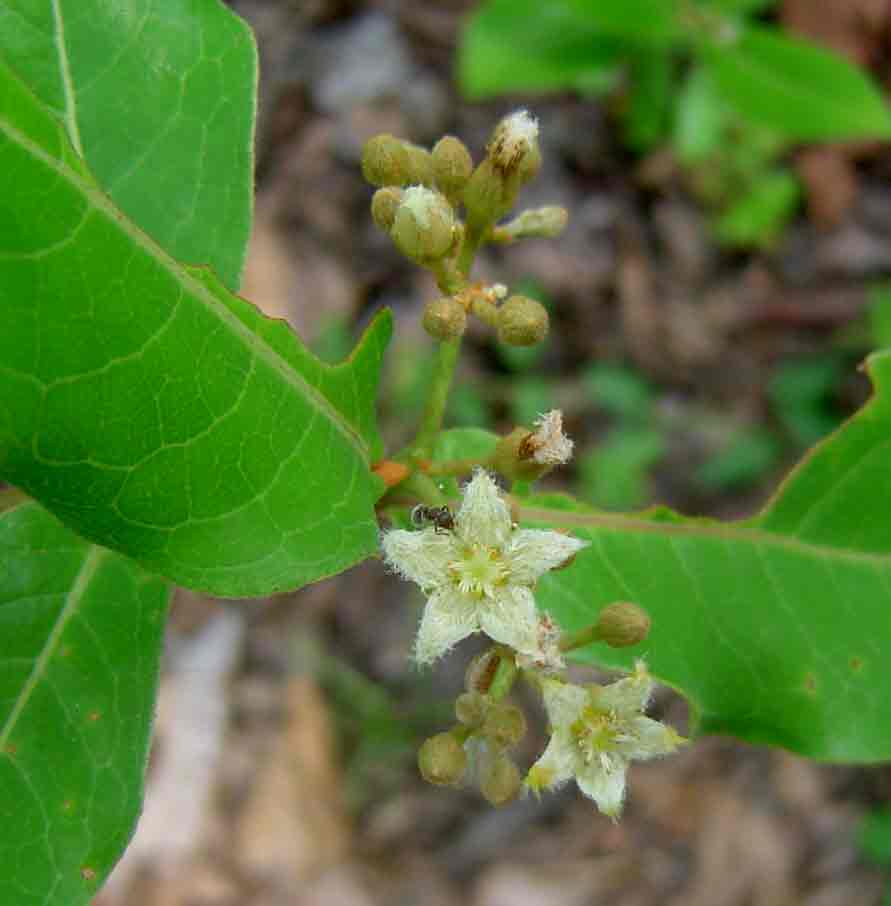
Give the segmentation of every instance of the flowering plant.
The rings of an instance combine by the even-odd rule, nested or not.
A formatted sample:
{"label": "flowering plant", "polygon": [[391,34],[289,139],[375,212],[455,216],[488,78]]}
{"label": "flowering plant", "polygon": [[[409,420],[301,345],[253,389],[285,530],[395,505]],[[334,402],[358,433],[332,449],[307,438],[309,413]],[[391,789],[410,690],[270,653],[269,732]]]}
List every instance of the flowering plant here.
{"label": "flowering plant", "polygon": [[[86,906],[126,845],[139,814],[168,601],[174,583],[216,596],[242,598],[298,589],[379,555],[428,596],[413,656],[427,666],[470,634],[485,633],[492,643],[468,669],[467,689],[455,702],[456,724],[420,747],[420,771],[435,783],[473,782],[495,805],[511,800],[524,782],[513,752],[527,728],[524,712],[506,697],[520,678],[541,693],[553,732],[524,784],[535,793],[573,778],[609,816],[620,811],[629,761],[672,752],[680,737],[642,713],[654,682],[640,661],[691,702],[690,736],[719,731],[831,762],[873,762],[891,758],[890,685],[882,654],[891,647],[891,544],[884,495],[891,414],[891,353],[877,353],[866,362],[875,395],[845,426],[810,451],[759,513],[734,523],[690,518],[659,508],[635,514],[601,513],[565,495],[538,492],[538,481],[567,462],[573,449],[556,410],[497,435],[443,425],[464,333],[473,318],[505,345],[528,346],[546,342],[550,317],[541,303],[507,287],[471,278],[480,247],[555,238],[567,224],[568,211],[552,205],[511,213],[543,159],[537,121],[524,110],[501,119],[477,160],[456,136],[445,136],[429,150],[386,134],[370,138],[361,157],[375,223],[437,284],[419,317],[433,344],[433,371],[422,417],[407,445],[391,450],[377,428],[376,401],[393,316],[380,310],[347,360],[332,366],[314,356],[286,323],[268,318],[238,294],[252,210],[256,51],[247,26],[218,0],[172,4],[162,17],[120,0],[45,3],[0,0],[0,291],[7,313],[0,339],[0,588],[0,814],[11,815],[0,835],[0,899],[26,906],[55,902]],[[604,687],[577,685],[569,661],[624,671],[626,678]]]}

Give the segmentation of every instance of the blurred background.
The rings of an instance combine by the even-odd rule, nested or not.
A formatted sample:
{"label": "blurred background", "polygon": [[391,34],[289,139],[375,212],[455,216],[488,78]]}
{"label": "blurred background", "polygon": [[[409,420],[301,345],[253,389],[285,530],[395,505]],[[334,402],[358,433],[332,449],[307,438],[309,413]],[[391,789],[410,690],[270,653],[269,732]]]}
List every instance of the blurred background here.
{"label": "blurred background", "polygon": [[[387,0],[231,0],[256,31],[261,60],[256,217],[243,294],[271,315],[286,318],[322,358],[341,359],[376,309],[390,305],[398,320],[381,403],[382,428],[391,452],[405,443],[417,421],[429,376],[430,344],[419,325],[423,304],[437,295],[430,279],[405,262],[372,223],[358,164],[364,140],[384,130],[428,147],[446,132],[460,136],[478,159],[497,118],[523,105],[539,119],[544,166],[518,207],[560,203],[570,211],[570,226],[561,238],[483,252],[474,274],[539,299],[551,311],[551,337],[534,350],[502,347],[483,329],[469,334],[447,423],[504,431],[561,407],[578,456],[550,481],[601,508],[627,510],[663,502],[684,512],[731,518],[755,512],[794,461],[862,404],[870,391],[857,363],[891,336],[891,147],[870,141],[806,145],[747,119],[717,96],[693,58],[588,34],[553,0],[402,2]],[[415,671],[407,658],[422,600],[376,562],[334,579],[269,601],[217,602],[181,592],[174,604],[145,812],[135,840],[96,906],[458,906],[890,906],[891,897],[891,768],[821,766],[787,754],[711,737],[664,762],[634,766],[624,819],[612,824],[574,789],[493,810],[474,793],[427,787],[416,774],[415,753],[423,739],[447,726],[473,642],[430,672]],[[885,90],[891,81],[891,0],[733,0],[746,16],[832,48],[862,68]],[[666,690],[657,697],[655,714],[684,729],[685,704]],[[546,742],[540,721],[523,744],[527,767]]]}

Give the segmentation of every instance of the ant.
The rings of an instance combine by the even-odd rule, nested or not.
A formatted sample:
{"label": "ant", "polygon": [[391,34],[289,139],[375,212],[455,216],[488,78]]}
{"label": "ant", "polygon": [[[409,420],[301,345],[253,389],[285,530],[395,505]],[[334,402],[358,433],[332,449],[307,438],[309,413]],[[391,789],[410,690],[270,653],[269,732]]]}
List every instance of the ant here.
{"label": "ant", "polygon": [[411,512],[411,522],[415,527],[422,528],[429,524],[433,525],[435,531],[452,531],[454,527],[454,518],[448,506],[430,506],[419,503]]}

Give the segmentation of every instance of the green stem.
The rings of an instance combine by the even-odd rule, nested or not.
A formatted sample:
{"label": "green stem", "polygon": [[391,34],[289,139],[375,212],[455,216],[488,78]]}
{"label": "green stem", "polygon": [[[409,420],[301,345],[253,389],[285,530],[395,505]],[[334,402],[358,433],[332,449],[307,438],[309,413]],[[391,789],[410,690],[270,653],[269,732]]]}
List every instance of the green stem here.
{"label": "green stem", "polygon": [[491,466],[494,457],[490,456],[482,457],[459,459],[441,462],[433,463],[425,470],[427,474],[432,476],[439,475],[444,475],[457,476],[466,474],[470,472],[475,468],[479,466],[486,467]]}
{"label": "green stem", "polygon": [[559,647],[562,652],[566,652],[587,646],[597,641],[602,641],[597,622],[581,629],[572,633],[564,633],[561,638],[559,643]]}
{"label": "green stem", "polygon": [[424,473],[415,471],[404,481],[398,486],[400,492],[407,492],[426,504],[432,506],[439,506],[446,503],[447,499],[433,479]]}
{"label": "green stem", "polygon": [[437,350],[433,376],[420,428],[412,445],[412,455],[414,459],[428,459],[432,456],[433,446],[441,429],[449,392],[456,366],[461,342],[460,338],[439,342]]}

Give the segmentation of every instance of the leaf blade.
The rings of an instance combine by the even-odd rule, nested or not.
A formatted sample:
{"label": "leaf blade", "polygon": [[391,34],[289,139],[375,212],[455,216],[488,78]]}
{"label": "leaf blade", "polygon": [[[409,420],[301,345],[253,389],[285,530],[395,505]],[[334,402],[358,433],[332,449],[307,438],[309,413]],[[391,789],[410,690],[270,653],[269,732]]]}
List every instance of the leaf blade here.
{"label": "leaf blade", "polygon": [[0,898],[26,906],[55,902],[86,904],[123,851],[140,810],[169,588],[124,558],[78,539],[32,500],[9,507],[0,514],[0,570],[7,578],[0,603],[0,617],[6,641],[0,664],[0,814],[16,816],[16,832],[0,840]]}
{"label": "leaf blade", "polygon": [[[0,69],[0,163],[18,175],[15,190],[1,202],[7,224],[0,249],[0,287],[11,302],[11,328],[0,341],[3,405],[0,409],[0,473],[38,499],[83,536],[127,554],[180,583],[225,596],[263,594],[295,587],[344,569],[376,550],[375,487],[368,465],[382,447],[375,427],[374,402],[381,358],[392,328],[389,313],[379,315],[348,362],[330,368],[313,357],[282,322],[273,322],[224,288],[208,269],[182,267],[118,211],[92,179],[54,120],[14,77]],[[27,203],[40,186],[41,207]]]}
{"label": "leaf blade", "polygon": [[96,0],[0,0],[0,49],[9,65],[64,125],[76,152],[83,157],[116,204],[176,258],[212,267],[231,290],[239,286],[251,224],[253,181],[253,137],[257,73],[255,44],[248,25],[216,0],[200,4],[179,0],[164,2],[163,16],[151,0],[135,0],[127,5]]}

